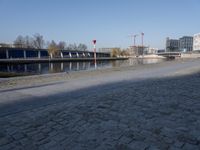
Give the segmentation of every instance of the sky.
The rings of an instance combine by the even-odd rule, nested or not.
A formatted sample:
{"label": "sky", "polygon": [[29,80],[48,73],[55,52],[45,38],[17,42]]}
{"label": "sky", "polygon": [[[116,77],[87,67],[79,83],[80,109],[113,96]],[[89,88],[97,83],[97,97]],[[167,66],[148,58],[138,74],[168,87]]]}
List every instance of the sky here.
{"label": "sky", "polygon": [[[129,35],[144,33],[144,44],[151,47],[158,48],[165,48],[165,41],[166,37],[174,38],[178,38],[185,35],[192,36],[196,33],[200,33],[200,0],[0,0],[0,43],[12,43],[18,35],[26,36],[27,35],[31,36],[37,33],[43,35],[44,39],[47,41],[55,40],[56,42],[60,41],[64,41],[68,44],[73,43],[83,43],[87,45],[89,49],[92,48],[92,40],[97,39],[97,48],[108,47],[117,47],[126,48],[133,45],[133,40]],[[141,44],[141,36],[136,37],[136,44]]]}

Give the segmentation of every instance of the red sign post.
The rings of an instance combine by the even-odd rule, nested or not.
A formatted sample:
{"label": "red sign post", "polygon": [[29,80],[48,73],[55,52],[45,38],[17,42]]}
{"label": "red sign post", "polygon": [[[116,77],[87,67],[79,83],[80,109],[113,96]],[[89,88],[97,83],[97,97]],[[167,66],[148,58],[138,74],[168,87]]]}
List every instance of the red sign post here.
{"label": "red sign post", "polygon": [[96,57],[96,40],[93,40],[94,50],[94,58],[95,68],[97,68]]}

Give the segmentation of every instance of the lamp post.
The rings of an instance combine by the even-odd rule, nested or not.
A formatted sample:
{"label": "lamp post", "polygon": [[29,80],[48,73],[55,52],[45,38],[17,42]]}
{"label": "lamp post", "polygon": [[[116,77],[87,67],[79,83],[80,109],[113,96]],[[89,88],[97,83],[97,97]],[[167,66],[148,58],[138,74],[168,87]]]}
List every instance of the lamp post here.
{"label": "lamp post", "polygon": [[95,68],[97,68],[96,55],[96,40],[93,40],[94,52],[94,58]]}

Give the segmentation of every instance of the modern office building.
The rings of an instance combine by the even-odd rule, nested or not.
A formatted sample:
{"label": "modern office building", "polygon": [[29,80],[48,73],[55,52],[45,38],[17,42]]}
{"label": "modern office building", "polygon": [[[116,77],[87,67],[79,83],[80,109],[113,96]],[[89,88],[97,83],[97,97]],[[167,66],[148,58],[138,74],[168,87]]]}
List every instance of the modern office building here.
{"label": "modern office building", "polygon": [[180,38],[179,41],[179,51],[184,52],[192,51],[193,49],[193,37],[191,36],[184,36]]}
{"label": "modern office building", "polygon": [[196,34],[195,34],[193,38],[193,50],[196,51],[200,51],[200,33]]}
{"label": "modern office building", "polygon": [[166,51],[179,51],[179,40],[175,39],[171,39],[168,37],[167,36],[166,43]]}
{"label": "modern office building", "polygon": [[191,36],[184,36],[178,39],[173,39],[167,38],[166,41],[166,51],[169,52],[173,52],[177,51],[184,52],[192,51],[193,49],[193,37]]}

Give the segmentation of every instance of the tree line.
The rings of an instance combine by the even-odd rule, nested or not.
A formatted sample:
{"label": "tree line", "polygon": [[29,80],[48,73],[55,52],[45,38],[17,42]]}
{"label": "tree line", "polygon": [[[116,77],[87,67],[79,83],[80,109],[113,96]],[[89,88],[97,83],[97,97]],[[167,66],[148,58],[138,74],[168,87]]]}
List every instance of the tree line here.
{"label": "tree line", "polygon": [[[78,44],[68,44],[64,41],[60,41],[56,43],[54,40],[49,41],[45,41],[42,35],[41,35],[37,33],[32,36],[23,36],[21,35],[17,36],[17,37],[13,43],[15,48],[24,48],[41,49],[47,49],[50,55],[52,55],[52,57],[59,56],[60,56],[60,50],[64,50],[77,51],[75,50],[81,51],[85,51],[87,50],[87,46],[86,45],[81,43],[77,45]],[[112,57],[125,56],[129,56],[129,50],[127,49],[113,48],[110,53]]]}
{"label": "tree line", "polygon": [[42,49],[46,48],[52,50],[52,49],[59,50],[76,50],[85,51],[87,50],[87,46],[86,45],[81,43],[77,45],[78,44],[68,44],[64,41],[60,41],[57,43],[53,40],[49,42],[44,40],[43,36],[37,33],[32,36],[24,36],[20,35],[15,39],[13,43],[15,48],[29,48],[38,49]]}
{"label": "tree line", "polygon": [[113,48],[111,52],[111,57],[115,57],[124,56],[129,56],[130,55],[129,50],[129,49]]}

